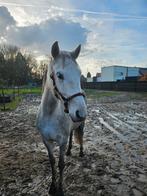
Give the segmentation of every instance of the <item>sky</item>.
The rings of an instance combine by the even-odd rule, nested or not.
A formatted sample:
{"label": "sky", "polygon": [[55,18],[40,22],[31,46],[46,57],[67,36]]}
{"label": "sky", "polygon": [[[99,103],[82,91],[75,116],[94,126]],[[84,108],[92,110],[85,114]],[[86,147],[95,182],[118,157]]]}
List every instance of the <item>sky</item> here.
{"label": "sky", "polygon": [[32,53],[38,60],[42,60],[46,55],[50,55],[50,50],[53,42],[57,40],[62,51],[63,50],[73,51],[80,43],[82,46],[81,52],[78,61],[84,75],[90,72],[94,75],[101,71],[101,67],[113,65],[134,66],[147,67],[147,0],[81,0],[83,1],[75,0],[20,0],[0,0],[0,43],[12,44]]}

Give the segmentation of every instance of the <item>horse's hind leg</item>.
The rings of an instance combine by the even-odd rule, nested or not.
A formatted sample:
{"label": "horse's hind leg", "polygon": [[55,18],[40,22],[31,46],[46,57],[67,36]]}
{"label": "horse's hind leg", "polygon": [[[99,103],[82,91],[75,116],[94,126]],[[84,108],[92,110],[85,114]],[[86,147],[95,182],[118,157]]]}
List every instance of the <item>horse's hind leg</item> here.
{"label": "horse's hind leg", "polygon": [[56,196],[64,196],[63,189],[63,171],[65,166],[64,159],[65,151],[66,147],[66,143],[65,145],[60,146],[60,150],[59,161],[58,165],[59,169],[59,175],[60,173],[59,180],[59,184],[58,191]]}
{"label": "horse's hind leg", "polygon": [[66,154],[68,156],[70,156],[71,155],[72,143],[73,131],[71,131],[69,141],[68,148]]}
{"label": "horse's hind leg", "polygon": [[52,172],[52,180],[51,185],[49,190],[49,194],[51,195],[55,195],[57,191],[56,178],[55,162],[55,159],[53,155],[53,143],[50,143],[45,140],[43,140],[44,143],[48,151],[49,158],[51,166]]}

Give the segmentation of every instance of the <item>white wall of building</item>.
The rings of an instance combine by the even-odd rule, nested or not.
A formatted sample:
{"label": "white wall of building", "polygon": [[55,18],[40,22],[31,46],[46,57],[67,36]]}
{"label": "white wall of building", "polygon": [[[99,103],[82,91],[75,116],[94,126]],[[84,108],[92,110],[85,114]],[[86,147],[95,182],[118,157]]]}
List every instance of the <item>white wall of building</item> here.
{"label": "white wall of building", "polygon": [[97,77],[96,80],[96,82],[101,82],[102,81],[101,77]]}
{"label": "white wall of building", "polygon": [[114,77],[113,73],[114,71],[113,72],[114,67],[112,66],[108,67],[102,67],[101,72],[101,81],[114,81]]}
{"label": "white wall of building", "polygon": [[137,76],[141,75],[139,73],[139,68],[135,67],[131,67],[119,66],[110,66],[108,67],[102,67],[101,72],[101,81],[111,81],[126,80],[124,79],[128,76]]}
{"label": "white wall of building", "polygon": [[93,82],[93,78],[88,77],[87,80],[87,82]]}
{"label": "white wall of building", "polygon": [[127,74],[127,67],[124,67],[114,66],[113,72],[114,71],[113,73],[114,77],[113,76],[113,81],[121,80],[125,80],[125,78]]}
{"label": "white wall of building", "polygon": [[128,67],[128,76],[139,76],[140,75],[139,72],[139,68],[135,67]]}

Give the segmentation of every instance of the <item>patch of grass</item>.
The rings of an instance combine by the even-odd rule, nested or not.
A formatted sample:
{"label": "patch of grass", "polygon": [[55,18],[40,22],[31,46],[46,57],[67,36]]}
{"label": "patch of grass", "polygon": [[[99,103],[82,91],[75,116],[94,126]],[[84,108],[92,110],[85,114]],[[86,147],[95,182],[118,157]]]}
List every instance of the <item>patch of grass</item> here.
{"label": "patch of grass", "polygon": [[34,87],[36,88],[32,88],[20,89],[20,94],[39,94],[40,95],[42,91],[42,88],[40,87]]}
{"label": "patch of grass", "polygon": [[88,99],[98,99],[102,97],[111,97],[116,96],[122,94],[120,92],[114,91],[103,91],[91,89],[85,89],[86,95]]}
{"label": "patch of grass", "polygon": [[[23,99],[19,96],[16,96],[18,97],[14,97],[16,98],[9,103],[7,103],[5,104],[5,108],[6,112],[8,110],[15,110],[21,101]],[[2,103],[0,106],[1,111],[2,110],[4,110],[4,107]]]}
{"label": "patch of grass", "polygon": [[125,95],[128,99],[129,100],[147,100],[147,92],[132,92],[116,91],[107,91],[92,89],[85,89],[86,94],[88,99],[93,99],[93,100],[97,99],[96,100],[103,97],[112,97],[120,95]]}
{"label": "patch of grass", "polygon": [[142,92],[140,93],[139,93],[141,97],[147,98],[147,92]]}
{"label": "patch of grass", "polygon": [[[40,95],[42,91],[42,88],[40,87],[35,87],[31,88],[27,88],[13,89],[6,89],[8,88],[4,89],[3,90],[5,95],[11,95],[15,93],[16,94],[24,95],[25,94],[39,94]],[[2,94],[2,89],[0,89],[0,94]]]}
{"label": "patch of grass", "polygon": [[134,99],[138,99],[142,100],[143,99],[147,99],[147,92],[127,92],[129,98],[133,100]]}

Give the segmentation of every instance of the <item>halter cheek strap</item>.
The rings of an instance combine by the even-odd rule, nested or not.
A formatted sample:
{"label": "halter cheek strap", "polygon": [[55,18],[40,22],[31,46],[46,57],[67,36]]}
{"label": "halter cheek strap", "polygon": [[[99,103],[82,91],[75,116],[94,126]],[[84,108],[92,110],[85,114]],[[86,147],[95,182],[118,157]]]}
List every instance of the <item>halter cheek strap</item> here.
{"label": "halter cheek strap", "polygon": [[74,98],[78,96],[82,96],[85,97],[85,94],[81,92],[74,94],[68,97],[67,98],[62,95],[62,94],[58,89],[55,82],[54,74],[53,72],[50,76],[51,80],[52,78],[55,93],[55,95],[58,99],[62,99],[63,100],[65,109],[64,110],[65,113],[69,113],[69,111],[68,107],[69,101],[70,101]]}

